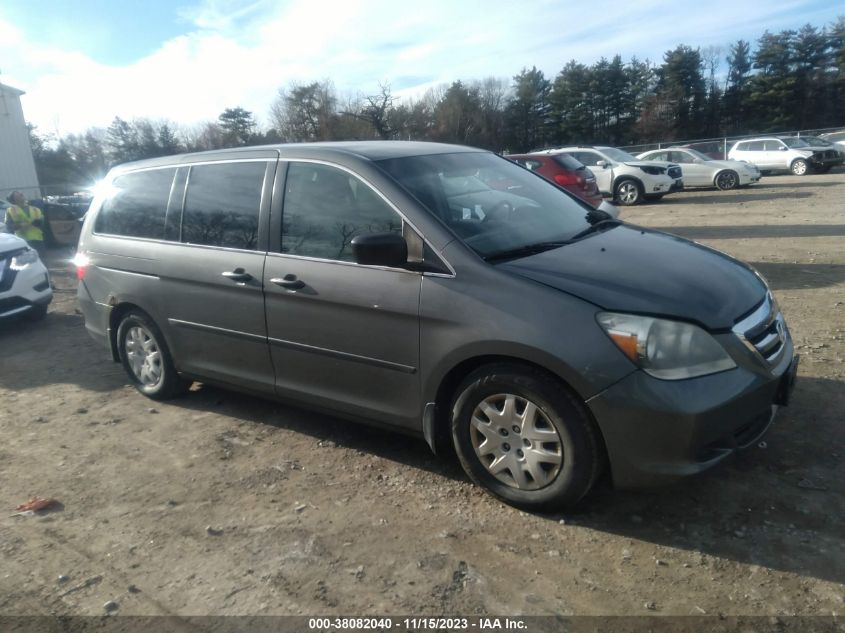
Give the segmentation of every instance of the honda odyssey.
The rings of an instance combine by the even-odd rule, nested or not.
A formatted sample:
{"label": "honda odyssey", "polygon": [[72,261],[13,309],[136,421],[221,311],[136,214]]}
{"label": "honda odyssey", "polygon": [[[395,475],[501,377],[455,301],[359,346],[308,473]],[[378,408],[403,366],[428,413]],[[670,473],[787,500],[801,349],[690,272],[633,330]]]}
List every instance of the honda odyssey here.
{"label": "honda odyssey", "polygon": [[[113,168],[101,186],[84,221],[77,257],[78,296],[88,332],[122,365],[138,391],[154,399],[176,396],[195,379],[417,434],[437,450],[452,446],[470,478],[508,503],[532,509],[565,507],[582,499],[605,468],[619,488],[651,484],[703,471],[756,440],[768,429],[778,405],[786,405],[798,366],[789,332],[765,281],[748,266],[712,249],[665,233],[623,223],[504,158],[473,148],[417,142],[352,142],[243,148],[154,159]],[[508,191],[482,186],[492,178],[517,184]]]}

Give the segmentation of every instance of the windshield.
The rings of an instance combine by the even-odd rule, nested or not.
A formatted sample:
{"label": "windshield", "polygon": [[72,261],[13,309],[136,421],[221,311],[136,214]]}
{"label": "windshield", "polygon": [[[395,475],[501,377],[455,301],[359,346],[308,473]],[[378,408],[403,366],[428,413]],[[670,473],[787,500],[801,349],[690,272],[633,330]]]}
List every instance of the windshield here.
{"label": "windshield", "polygon": [[639,160],[632,155],[624,151],[614,148],[601,148],[600,151],[613,160],[619,162],[635,162]]}
{"label": "windshield", "polygon": [[811,146],[801,138],[784,138],[779,139],[790,148],[804,148]]}
{"label": "windshield", "polygon": [[[440,219],[468,246],[484,258],[494,258],[498,255],[539,244],[567,241],[580,233],[605,216],[533,173],[505,159],[487,152],[452,153],[381,160],[376,163],[404,187],[432,214]],[[497,183],[511,183],[506,187],[498,187]]]}

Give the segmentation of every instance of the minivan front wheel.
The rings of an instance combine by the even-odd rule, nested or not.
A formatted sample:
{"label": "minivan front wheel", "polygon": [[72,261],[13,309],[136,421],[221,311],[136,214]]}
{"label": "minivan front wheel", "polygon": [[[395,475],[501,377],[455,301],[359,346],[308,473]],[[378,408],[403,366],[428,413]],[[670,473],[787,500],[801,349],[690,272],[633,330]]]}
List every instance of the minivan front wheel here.
{"label": "minivan front wheel", "polygon": [[117,341],[120,360],[134,386],[143,394],[154,399],[165,399],[179,394],[186,390],[187,384],[176,372],[169,350],[160,331],[150,318],[140,312],[132,311],[123,317],[118,328]]}
{"label": "minivan front wheel", "polygon": [[635,205],[642,201],[643,195],[641,186],[635,181],[631,179],[622,179],[617,184],[614,191],[614,196],[618,203],[627,206]]}
{"label": "minivan front wheel", "polygon": [[461,464],[472,480],[509,504],[531,510],[552,510],[572,506],[588,492],[597,478],[602,462],[597,433],[582,404],[554,378],[531,367],[503,363],[485,366],[470,374],[458,389],[452,409],[452,438]]}

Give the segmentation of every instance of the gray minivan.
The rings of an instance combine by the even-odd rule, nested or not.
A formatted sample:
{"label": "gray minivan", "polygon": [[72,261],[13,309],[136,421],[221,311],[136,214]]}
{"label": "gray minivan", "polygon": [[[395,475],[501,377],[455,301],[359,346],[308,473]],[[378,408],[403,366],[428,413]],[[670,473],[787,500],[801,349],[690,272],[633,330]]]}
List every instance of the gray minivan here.
{"label": "gray minivan", "polygon": [[702,471],[756,440],[768,429],[778,405],[786,405],[798,366],[789,332],[766,283],[752,268],[713,249],[661,232],[628,225],[584,203],[539,176],[487,151],[441,144],[383,141],[267,146],[168,157],[119,166],[109,172],[85,219],[77,256],[80,304],[89,333],[108,348],[140,391],[153,399],[175,396],[196,379],[418,434],[434,449],[454,448],[469,477],[508,503],[534,509],[569,506],[584,497],[606,466],[616,487],[642,486]]}

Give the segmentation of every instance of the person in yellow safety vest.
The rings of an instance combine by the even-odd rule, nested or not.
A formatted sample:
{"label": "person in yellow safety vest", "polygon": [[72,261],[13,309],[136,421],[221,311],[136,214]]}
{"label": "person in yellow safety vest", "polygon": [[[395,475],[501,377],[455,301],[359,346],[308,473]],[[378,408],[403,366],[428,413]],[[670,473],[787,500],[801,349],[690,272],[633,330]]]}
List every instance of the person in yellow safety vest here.
{"label": "person in yellow safety vest", "polygon": [[44,253],[44,236],[43,232],[44,218],[42,211],[37,207],[29,205],[25,196],[19,191],[15,191],[7,199],[13,205],[6,211],[6,223],[8,230],[24,240],[43,257]]}

